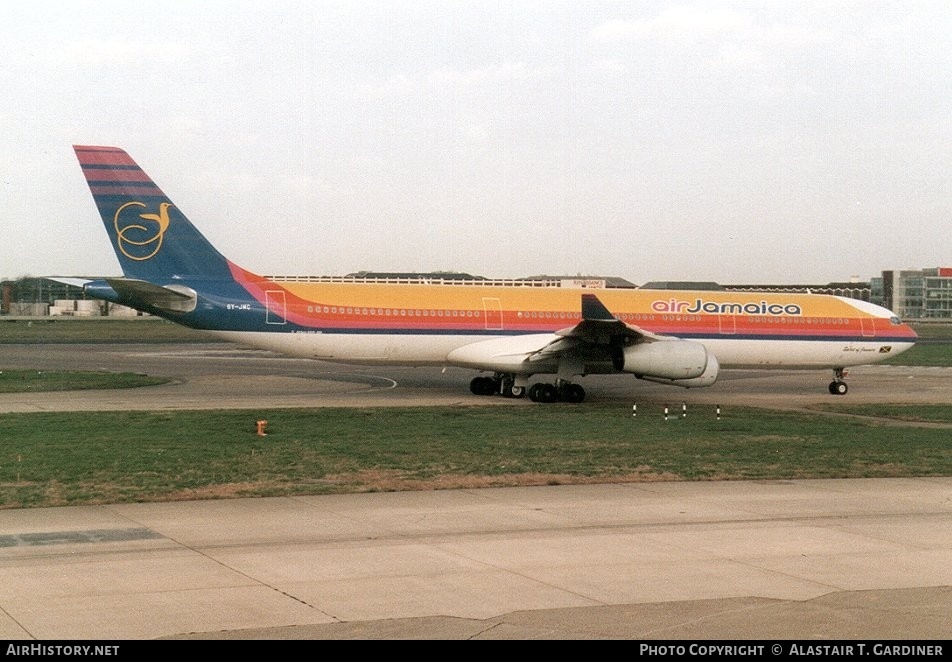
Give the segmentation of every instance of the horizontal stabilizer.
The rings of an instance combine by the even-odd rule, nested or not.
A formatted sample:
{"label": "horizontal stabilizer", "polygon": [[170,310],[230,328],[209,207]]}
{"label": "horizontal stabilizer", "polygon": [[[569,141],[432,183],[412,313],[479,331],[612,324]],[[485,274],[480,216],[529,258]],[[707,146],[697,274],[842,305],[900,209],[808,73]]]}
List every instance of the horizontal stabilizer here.
{"label": "horizontal stabilizer", "polygon": [[91,279],[83,278],[59,277],[50,277],[47,279],[71,286],[82,288],[88,283],[92,282]]}
{"label": "horizontal stabilizer", "polygon": [[120,278],[108,278],[104,280],[117,296],[117,302],[138,309],[147,311],[156,309],[167,312],[184,313],[194,310],[197,302],[197,294],[189,288],[178,286],[159,286],[144,280]]}

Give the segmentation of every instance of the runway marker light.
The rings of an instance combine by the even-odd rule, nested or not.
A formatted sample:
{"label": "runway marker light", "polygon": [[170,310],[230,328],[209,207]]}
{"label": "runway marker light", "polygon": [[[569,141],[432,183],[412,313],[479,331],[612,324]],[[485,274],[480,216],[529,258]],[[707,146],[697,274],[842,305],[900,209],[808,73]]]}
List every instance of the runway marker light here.
{"label": "runway marker light", "polygon": [[637,416],[637,403],[634,403],[632,407],[632,416],[635,417]]}
{"label": "runway marker light", "polygon": [[263,419],[257,420],[257,436],[266,436],[265,428],[267,424],[267,420]]}
{"label": "runway marker light", "polygon": [[687,403],[682,403],[682,418],[686,418],[687,413],[686,404]]}

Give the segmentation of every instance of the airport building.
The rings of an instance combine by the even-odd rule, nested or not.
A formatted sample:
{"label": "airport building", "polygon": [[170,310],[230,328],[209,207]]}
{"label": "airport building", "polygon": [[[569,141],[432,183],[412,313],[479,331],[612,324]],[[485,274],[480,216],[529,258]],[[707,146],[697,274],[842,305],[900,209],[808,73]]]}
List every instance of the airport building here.
{"label": "airport building", "polygon": [[882,277],[872,279],[871,284],[874,300],[892,310],[902,319],[952,319],[952,267],[941,267],[930,269],[916,270],[882,271]]}
{"label": "airport building", "polygon": [[86,297],[81,287],[66,284],[52,279],[40,277],[28,277],[0,282],[0,315],[32,317],[55,316],[82,317],[113,316],[133,317],[145,315],[130,308]]}
{"label": "airport building", "polygon": [[903,320],[952,320],[952,266],[917,270],[883,271],[881,276],[872,278],[869,282],[834,282],[823,285],[750,284],[720,285],[713,283],[649,283],[644,286],[662,289],[711,289],[729,291],[755,291],[813,293],[834,295],[871,302],[891,310]]}
{"label": "airport building", "polygon": [[825,284],[736,284],[723,285],[713,282],[670,282],[658,281],[647,283],[642,287],[652,289],[683,290],[687,289],[700,290],[746,292],[782,292],[823,294],[839,296],[866,301],[871,301],[871,284],[856,281],[846,282],[836,282]]}

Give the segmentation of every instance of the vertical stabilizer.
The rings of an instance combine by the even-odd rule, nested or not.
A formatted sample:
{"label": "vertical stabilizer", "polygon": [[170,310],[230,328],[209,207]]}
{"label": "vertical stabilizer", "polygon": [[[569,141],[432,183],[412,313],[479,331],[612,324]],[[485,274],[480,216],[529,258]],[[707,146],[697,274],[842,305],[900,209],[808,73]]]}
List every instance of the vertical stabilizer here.
{"label": "vertical stabilizer", "polygon": [[219,253],[125,151],[114,147],[94,146],[73,146],[81,167],[125,276],[157,283],[167,283],[177,280],[212,279],[232,279],[227,259]]}

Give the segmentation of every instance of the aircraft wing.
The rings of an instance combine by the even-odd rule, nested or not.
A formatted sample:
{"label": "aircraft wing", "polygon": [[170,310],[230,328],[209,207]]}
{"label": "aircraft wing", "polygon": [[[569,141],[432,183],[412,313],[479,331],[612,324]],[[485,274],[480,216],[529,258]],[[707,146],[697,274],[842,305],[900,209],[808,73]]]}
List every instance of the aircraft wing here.
{"label": "aircraft wing", "polygon": [[615,342],[626,339],[629,344],[633,341],[640,341],[661,340],[663,337],[617,319],[594,294],[582,294],[582,319],[577,325],[556,332],[557,335],[567,338],[575,338],[581,341],[602,344]]}
{"label": "aircraft wing", "polygon": [[612,363],[624,347],[667,339],[617,319],[594,294],[582,294],[582,320],[576,325],[551,333],[498,338],[468,344],[452,351],[447,357],[451,364],[485,370],[517,373],[555,371],[561,362],[568,361],[575,363]]}
{"label": "aircraft wing", "polygon": [[526,357],[529,361],[546,357],[554,357],[568,352],[597,347],[605,348],[626,346],[639,343],[656,341],[664,338],[633,325],[628,324],[616,318],[594,294],[582,294],[582,320],[575,326],[560,330],[555,333],[557,337]]}

